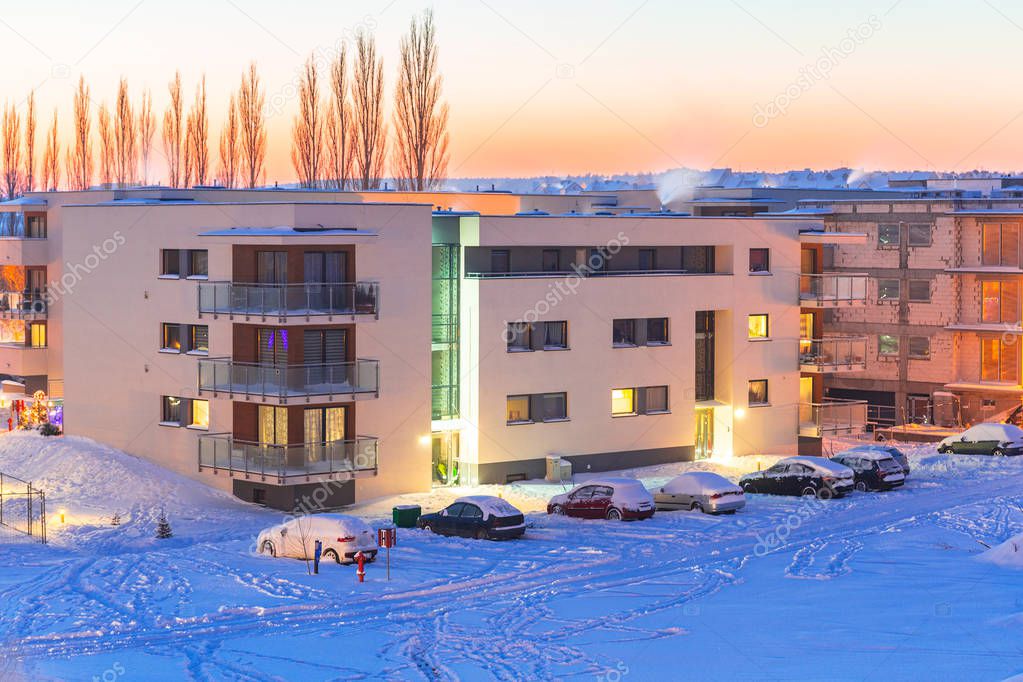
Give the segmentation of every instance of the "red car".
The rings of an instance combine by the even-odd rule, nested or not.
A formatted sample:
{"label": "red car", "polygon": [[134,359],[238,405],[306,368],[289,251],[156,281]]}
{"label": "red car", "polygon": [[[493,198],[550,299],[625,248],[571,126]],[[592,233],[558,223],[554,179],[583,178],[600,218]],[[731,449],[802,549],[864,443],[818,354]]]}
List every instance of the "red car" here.
{"label": "red car", "polygon": [[548,514],[560,514],[582,518],[596,518],[612,520],[640,520],[649,518],[654,515],[655,508],[653,496],[638,480],[625,478],[606,478],[591,480],[577,486],[569,492],[552,497],[548,504]]}

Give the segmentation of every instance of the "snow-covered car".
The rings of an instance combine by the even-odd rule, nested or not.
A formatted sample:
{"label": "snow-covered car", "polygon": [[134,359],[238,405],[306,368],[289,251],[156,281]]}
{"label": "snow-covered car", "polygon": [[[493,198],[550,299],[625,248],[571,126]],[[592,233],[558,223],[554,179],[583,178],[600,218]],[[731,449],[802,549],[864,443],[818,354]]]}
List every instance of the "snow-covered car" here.
{"label": "snow-covered car", "polygon": [[1023,430],[1013,424],[995,423],[981,423],[970,428],[958,436],[951,436],[942,440],[939,444],[938,453],[973,454],[980,454],[998,456],[1013,456],[1023,454]]}
{"label": "snow-covered car", "polygon": [[712,472],[688,472],[676,477],[654,492],[655,507],[660,510],[686,510],[699,511],[710,514],[725,513],[733,513],[746,505],[743,489],[720,475]]}
{"label": "snow-covered car", "polygon": [[854,490],[854,472],[847,466],[826,458],[809,456],[797,456],[780,460],[769,469],[744,475],[738,482],[746,493],[813,496],[824,499],[842,496]]}
{"label": "snow-covered car", "polygon": [[450,535],[481,539],[509,539],[521,537],[525,529],[523,513],[504,499],[493,496],[480,495],[461,497],[441,511],[421,516],[417,522],[418,527],[443,535]]}
{"label": "snow-covered car", "polygon": [[655,507],[653,496],[638,480],[626,478],[604,478],[591,480],[577,486],[569,492],[556,495],[549,500],[547,508],[548,514],[566,515],[583,518],[605,518],[609,520],[640,520],[649,518],[654,515]]}
{"label": "snow-covered car", "polygon": [[905,482],[905,475],[901,464],[883,450],[866,448],[862,449],[851,449],[834,456],[832,460],[853,469],[855,489],[863,492],[877,490],[889,490],[902,486]]}
{"label": "snow-covered car", "polygon": [[877,442],[872,444],[863,444],[854,446],[845,452],[849,452],[867,450],[871,450],[883,452],[888,454],[900,464],[904,475],[908,477],[911,471],[908,458],[903,452],[896,447],[888,443]]}
{"label": "snow-covered car", "polygon": [[296,517],[284,523],[262,530],[257,539],[257,551],[271,556],[310,560],[314,558],[316,540],[321,541],[321,560],[332,560],[338,563],[352,563],[360,550],[368,561],[373,561],[378,551],[376,535],[366,523],[355,517],[338,514],[323,513]]}

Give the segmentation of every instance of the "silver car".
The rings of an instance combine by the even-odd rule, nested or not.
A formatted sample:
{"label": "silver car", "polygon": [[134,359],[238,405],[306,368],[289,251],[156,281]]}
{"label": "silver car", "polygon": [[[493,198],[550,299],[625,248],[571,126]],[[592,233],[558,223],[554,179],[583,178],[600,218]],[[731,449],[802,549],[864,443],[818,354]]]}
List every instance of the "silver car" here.
{"label": "silver car", "polygon": [[654,492],[655,505],[658,510],[686,510],[699,511],[710,514],[731,513],[743,508],[746,504],[745,495],[741,488],[724,477],[712,472],[689,472],[676,477]]}

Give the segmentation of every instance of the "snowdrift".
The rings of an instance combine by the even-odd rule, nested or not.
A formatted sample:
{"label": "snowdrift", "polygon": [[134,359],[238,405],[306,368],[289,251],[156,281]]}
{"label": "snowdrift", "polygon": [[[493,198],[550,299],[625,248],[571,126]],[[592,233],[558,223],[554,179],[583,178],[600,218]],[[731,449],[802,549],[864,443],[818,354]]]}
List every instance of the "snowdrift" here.
{"label": "snowdrift", "polygon": [[1001,566],[1009,568],[1023,569],[1023,534],[1020,534],[989,550],[980,555],[981,560]]}

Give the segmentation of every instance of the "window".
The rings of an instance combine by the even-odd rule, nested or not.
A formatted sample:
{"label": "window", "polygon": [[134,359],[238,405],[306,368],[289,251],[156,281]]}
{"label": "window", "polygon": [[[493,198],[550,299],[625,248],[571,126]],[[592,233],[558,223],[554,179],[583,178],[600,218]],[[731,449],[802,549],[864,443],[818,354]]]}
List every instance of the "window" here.
{"label": "window", "polygon": [[188,257],[189,267],[187,275],[193,277],[204,277],[208,276],[208,250],[188,250]]}
{"label": "window", "polygon": [[167,276],[180,277],[181,272],[180,267],[180,252],[175,249],[163,249],[161,252],[161,276]]}
{"label": "window", "polygon": [[636,346],[635,323],[635,319],[617,319],[613,321],[613,346]]}
{"label": "window", "polygon": [[465,504],[459,515],[460,518],[479,519],[483,517],[483,513],[479,506],[471,504]]}
{"label": "window", "polygon": [[981,338],[981,377],[982,381],[1017,384],[1019,380],[1018,361],[1018,348],[1016,343],[1006,343],[997,337]]}
{"label": "window", "polygon": [[982,225],[982,250],[981,257],[982,265],[991,266],[1019,267],[1020,263],[1019,245],[1020,237],[1018,224],[1000,224],[994,223]]}
{"label": "window", "polygon": [[30,347],[35,348],[47,348],[47,324],[44,322],[33,322],[29,324],[29,333]]}
{"label": "window", "polygon": [[162,325],[163,337],[161,348],[165,350],[178,352],[182,352],[181,325],[175,324],[165,323]]}
{"label": "window", "polygon": [[900,225],[896,224],[883,224],[878,226],[878,248],[898,248],[900,245],[900,238],[901,232]]}
{"label": "window", "polygon": [[544,327],[544,349],[568,349],[567,334],[567,322],[563,321],[549,321],[543,323]]}
{"label": "window", "polygon": [[657,269],[657,253],[656,249],[641,248],[638,252],[639,262],[639,269],[642,271],[651,271]]}
{"label": "window", "polygon": [[755,314],[748,316],[748,339],[765,339],[769,337],[768,314]]}
{"label": "window", "polygon": [[161,276],[169,278],[194,277],[208,277],[208,250],[192,250],[162,249],[161,254]]}
{"label": "window", "polygon": [[209,401],[196,399],[189,401],[190,405],[190,415],[189,426],[194,428],[205,429],[209,429]]}
{"label": "window", "polygon": [[188,325],[172,323],[163,323],[161,327],[162,331],[161,350],[171,352],[209,353],[208,341],[209,334],[207,325]]}
{"label": "window", "polygon": [[927,224],[912,224],[908,226],[908,245],[911,247],[930,247],[932,242],[931,229],[931,225]]}
{"label": "window", "polygon": [[543,394],[541,399],[542,407],[542,421],[555,421],[567,419],[567,393],[555,393]]}
{"label": "window", "polygon": [[901,295],[900,286],[901,282],[897,279],[878,279],[878,301],[898,301]]}
{"label": "window", "polygon": [[560,250],[556,249],[544,249],[542,253],[542,270],[545,272],[556,272],[561,270],[560,263]]}
{"label": "window", "polygon": [[516,322],[507,324],[507,349],[509,352],[518,351],[527,351],[531,350],[530,336],[531,328],[529,324],[524,322]]}
{"label": "window", "polygon": [[910,280],[908,284],[908,294],[910,302],[930,302],[931,297],[929,280]]}
{"label": "window", "polygon": [[496,273],[510,273],[510,253],[508,250],[498,249],[491,250],[491,272]]}
{"label": "window", "polygon": [[1019,284],[1015,281],[984,281],[981,286],[982,292],[981,322],[986,323],[1005,323],[1015,325],[1020,321]]}
{"label": "window", "polygon": [[685,246],[682,248],[683,268],[687,273],[713,273],[715,270],[715,247],[711,246]]}
{"label": "window", "polygon": [[930,341],[929,337],[924,337],[914,336],[908,338],[908,352],[910,358],[919,359],[930,359]]}
{"label": "window", "polygon": [[613,389],[611,396],[612,409],[611,410],[612,416],[623,416],[636,414],[635,395],[634,389],[630,388],[624,389]]}
{"label": "window", "polygon": [[530,404],[529,395],[518,395],[514,396],[508,396],[506,400],[507,416],[507,423],[511,424],[522,423],[527,423],[531,421],[529,408]]}
{"label": "window", "polygon": [[162,410],[161,423],[168,425],[175,425],[180,426],[182,422],[182,399],[178,397],[168,396],[162,396]]}
{"label": "window", "polygon": [[209,329],[207,325],[190,325],[191,337],[189,347],[190,352],[205,353],[209,353]]}
{"label": "window", "polygon": [[769,249],[765,248],[751,248],[749,251],[749,273],[765,273],[770,272],[770,262]]}
{"label": "window", "polygon": [[42,239],[47,237],[47,224],[45,216],[26,216],[27,229],[26,230],[26,237],[31,238]]}
{"label": "window", "polygon": [[899,354],[900,340],[899,336],[889,335],[880,335],[878,338],[878,349],[879,355],[886,356],[893,356]]}
{"label": "window", "polygon": [[648,318],[646,321],[647,330],[646,341],[647,345],[665,345],[669,343],[668,318]]}
{"label": "window", "polygon": [[646,387],[645,414],[657,414],[669,412],[668,393],[668,386],[659,386],[655,387]]}
{"label": "window", "polygon": [[748,381],[748,406],[762,406],[768,404],[768,380],[764,379]]}

